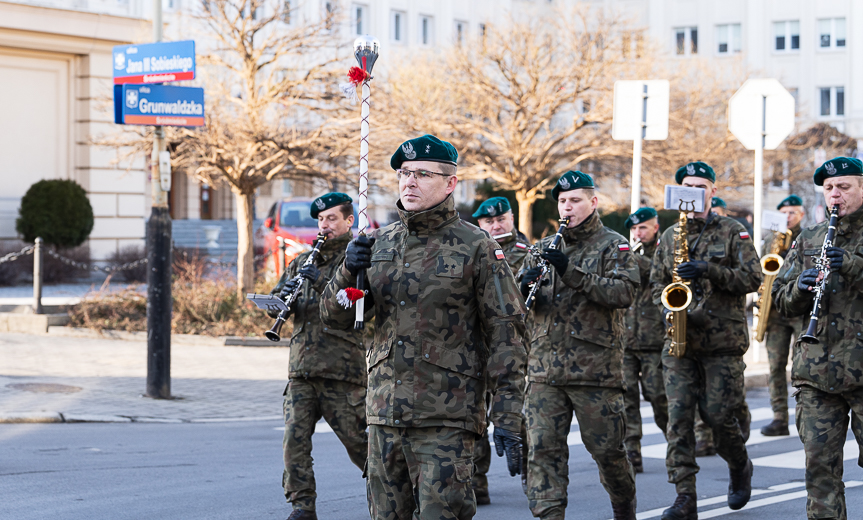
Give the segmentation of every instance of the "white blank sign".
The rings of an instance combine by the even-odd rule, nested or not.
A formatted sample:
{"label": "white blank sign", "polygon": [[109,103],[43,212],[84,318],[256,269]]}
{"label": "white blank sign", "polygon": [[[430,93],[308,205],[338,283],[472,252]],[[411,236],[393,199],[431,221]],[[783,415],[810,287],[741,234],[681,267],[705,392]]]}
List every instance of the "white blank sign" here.
{"label": "white blank sign", "polygon": [[[666,140],[668,135],[669,98],[670,89],[668,80],[634,80],[630,81],[616,81],[614,87],[612,134],[614,140],[632,141],[637,139],[644,123],[644,140]],[[647,95],[646,114],[646,119],[643,119],[645,114],[644,96]],[[647,89],[645,95],[645,85]]]}

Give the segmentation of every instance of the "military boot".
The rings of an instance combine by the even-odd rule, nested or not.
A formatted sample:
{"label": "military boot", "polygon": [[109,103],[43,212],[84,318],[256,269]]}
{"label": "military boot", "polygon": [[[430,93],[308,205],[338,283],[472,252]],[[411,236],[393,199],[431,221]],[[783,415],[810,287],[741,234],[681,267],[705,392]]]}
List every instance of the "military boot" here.
{"label": "military boot", "polygon": [[488,489],[480,488],[474,488],[474,491],[477,505],[490,505],[490,497]]}
{"label": "military boot", "polygon": [[788,426],[788,420],[774,419],[771,423],[763,427],[761,430],[762,435],[767,436],[787,436],[790,434]]}
{"label": "military boot", "polygon": [[316,512],[313,509],[312,511],[299,509],[294,509],[290,516],[289,516],[287,520],[317,520]]}
{"label": "military boot", "polygon": [[700,440],[696,442],[696,457],[703,457],[716,455],[716,451],[715,446],[712,441]]}
{"label": "military boot", "polygon": [[729,470],[730,479],[727,499],[728,507],[732,510],[739,510],[747,504],[751,496],[751,482],[753,471],[753,465],[751,460],[748,460],[746,466],[740,470]]}
{"label": "military boot", "polygon": [[633,501],[621,503],[612,503],[613,515],[613,520],[636,520],[636,499],[631,500]]}
{"label": "military boot", "polygon": [[695,493],[680,493],[677,497],[672,506],[664,511],[661,516],[661,520],[697,520],[697,499]]}
{"label": "military boot", "polygon": [[643,473],[643,461],[642,456],[637,450],[631,450],[627,452],[627,456],[636,473]]}

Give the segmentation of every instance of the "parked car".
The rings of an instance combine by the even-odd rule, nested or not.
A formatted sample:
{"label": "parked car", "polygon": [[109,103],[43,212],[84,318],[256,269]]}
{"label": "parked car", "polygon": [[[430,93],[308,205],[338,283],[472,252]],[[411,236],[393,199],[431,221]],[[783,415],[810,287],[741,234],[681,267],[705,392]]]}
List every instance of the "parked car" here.
{"label": "parked car", "polygon": [[[263,251],[273,251],[273,259],[271,264],[274,268],[277,276],[281,274],[281,266],[278,266],[278,237],[282,237],[286,243],[286,265],[304,250],[310,249],[318,233],[317,220],[311,217],[309,208],[314,199],[291,198],[274,203],[270,209],[259,231],[263,235],[264,243]],[[355,204],[354,213],[354,234],[358,228],[358,216]],[[374,228],[379,227],[375,221],[370,224]]]}

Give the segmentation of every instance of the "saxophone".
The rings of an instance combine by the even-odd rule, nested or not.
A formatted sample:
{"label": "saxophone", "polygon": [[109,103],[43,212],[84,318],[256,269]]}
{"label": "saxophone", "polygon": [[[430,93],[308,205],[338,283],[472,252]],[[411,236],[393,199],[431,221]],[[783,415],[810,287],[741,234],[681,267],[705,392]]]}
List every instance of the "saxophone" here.
{"label": "saxophone", "polygon": [[678,265],[689,261],[689,253],[687,237],[687,213],[694,210],[694,201],[681,201],[678,226],[674,234],[674,266],[671,283],[664,288],[661,295],[661,301],[664,307],[670,311],[666,316],[666,321],[668,325],[667,334],[671,340],[669,349],[669,353],[678,358],[683,357],[686,349],[686,330],[687,318],[686,311],[693,299],[692,290],[689,286],[690,282],[682,279],[677,272]]}
{"label": "saxophone", "polygon": [[761,262],[762,272],[764,276],[763,282],[758,291],[759,297],[757,304],[758,312],[758,321],[756,329],[756,341],[760,342],[764,340],[767,323],[772,304],[772,289],[773,283],[784,263],[784,261],[781,255],[790,245],[792,232],[789,230],[780,233],[776,233],[772,241],[770,253],[761,258]]}

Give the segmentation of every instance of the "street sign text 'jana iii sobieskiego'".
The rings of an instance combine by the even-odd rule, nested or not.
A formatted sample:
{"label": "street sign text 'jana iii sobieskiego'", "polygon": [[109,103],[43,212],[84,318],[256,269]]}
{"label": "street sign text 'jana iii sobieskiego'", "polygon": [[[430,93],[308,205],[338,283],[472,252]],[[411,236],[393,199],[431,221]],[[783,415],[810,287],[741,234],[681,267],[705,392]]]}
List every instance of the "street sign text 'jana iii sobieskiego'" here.
{"label": "street sign text 'jana iii sobieskiego'", "polygon": [[195,56],[195,43],[192,39],[188,41],[164,42],[116,46],[113,49],[113,72],[114,84],[133,83],[143,84],[154,83],[162,83],[194,79],[196,67]]}
{"label": "street sign text 'jana iii sobieskiego'", "polygon": [[155,85],[123,84],[114,86],[115,108],[115,123],[122,124],[167,126],[204,126],[204,88]]}

